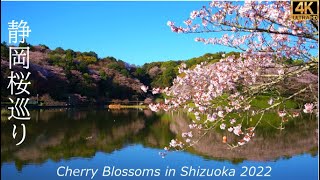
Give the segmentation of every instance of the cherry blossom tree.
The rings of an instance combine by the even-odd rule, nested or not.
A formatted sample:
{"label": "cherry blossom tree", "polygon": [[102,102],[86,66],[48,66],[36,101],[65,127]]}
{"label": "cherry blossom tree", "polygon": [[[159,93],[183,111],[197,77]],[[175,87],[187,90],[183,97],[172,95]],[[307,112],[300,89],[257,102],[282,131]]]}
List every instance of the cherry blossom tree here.
{"label": "cherry blossom tree", "polygon": [[[317,70],[318,66],[318,22],[311,20],[291,20],[290,15],[290,1],[255,1],[233,2],[213,1],[208,7],[204,6],[199,10],[192,11],[181,27],[174,22],[168,21],[167,25],[176,33],[187,34],[192,33],[199,34],[195,41],[210,45],[231,47],[241,52],[239,57],[234,55],[222,58],[219,62],[210,64],[204,63],[198,65],[192,69],[187,69],[184,63],[179,69],[180,75],[175,79],[172,86],[161,90],[153,90],[153,92],[161,92],[167,95],[164,103],[150,104],[150,109],[154,111],[163,110],[167,111],[183,108],[193,115],[194,119],[190,125],[190,131],[181,134],[183,140],[173,139],[165,149],[183,149],[196,143],[198,139],[193,139],[194,130],[201,131],[203,136],[212,129],[219,128],[239,137],[237,143],[229,143],[224,136],[223,141],[231,148],[238,147],[249,142],[254,135],[255,130],[263,119],[265,112],[275,109],[281,119],[279,129],[283,129],[283,124],[290,118],[295,118],[301,113],[318,113],[317,109],[318,99],[317,95],[312,96],[312,101],[304,105],[304,110],[299,112],[287,109],[284,105],[286,101],[302,94],[317,91],[317,74],[310,75],[316,81],[303,83],[286,96],[277,90],[277,86],[291,78],[298,78],[305,73]],[[258,95],[269,92],[276,92],[268,101],[268,107],[257,109],[251,107],[251,103]],[[243,119],[260,116],[253,126],[244,125]],[[290,59],[303,61],[303,63],[295,65],[288,65],[283,62]]]}

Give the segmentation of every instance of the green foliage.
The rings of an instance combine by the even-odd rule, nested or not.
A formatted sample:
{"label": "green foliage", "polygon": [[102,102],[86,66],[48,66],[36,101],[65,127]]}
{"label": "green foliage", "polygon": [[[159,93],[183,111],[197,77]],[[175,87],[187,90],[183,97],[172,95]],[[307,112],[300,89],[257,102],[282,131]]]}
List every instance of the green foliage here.
{"label": "green foliage", "polygon": [[128,69],[127,70],[126,65],[124,61],[120,60],[116,60],[112,58],[110,59],[108,59],[106,60],[110,62],[107,65],[108,68],[111,69],[118,71],[121,74],[127,77],[130,77],[130,73]]}
{"label": "green foliage", "polygon": [[[134,76],[138,78],[142,82],[146,85],[153,87],[167,87],[172,85],[173,80],[178,74],[178,67],[179,67],[181,63],[185,63],[187,66],[187,68],[192,68],[198,64],[203,63],[201,62],[213,63],[217,62],[221,59],[223,54],[225,54],[225,52],[219,52],[217,53],[213,53],[215,54],[209,53],[205,54],[202,56],[194,58],[184,61],[173,61],[157,62],[147,63],[145,64],[141,67],[136,68],[135,72],[133,72]],[[231,52],[226,54],[226,56],[234,55],[238,58],[240,53],[236,52]],[[155,71],[157,67],[161,71],[157,74]]]}
{"label": "green foliage", "polygon": [[63,48],[59,47],[56,48],[56,49],[51,52],[54,54],[65,54],[65,52]]}
{"label": "green foliage", "polygon": [[75,69],[80,71],[80,72],[84,73],[88,72],[88,66],[87,62],[83,61],[80,61],[80,62],[76,64],[76,68]]}
{"label": "green foliage", "polygon": [[295,65],[300,65],[304,64],[304,61],[302,60],[293,60],[292,64]]}
{"label": "green foliage", "polygon": [[27,41],[25,38],[23,43],[21,42],[19,43],[19,47],[29,47],[31,52],[32,50],[33,52],[34,48],[31,44],[27,43]]}
{"label": "green foliage", "polygon": [[86,82],[90,82],[91,80],[91,78],[89,74],[88,73],[84,73],[83,76],[83,77]]}
{"label": "green foliage", "polygon": [[299,59],[295,59],[284,57],[282,57],[279,61],[283,63],[283,64],[292,65],[301,65],[305,62],[303,60]]}
{"label": "green foliage", "polygon": [[93,64],[97,62],[97,58],[93,56],[82,55],[77,58],[82,62],[84,62],[88,64]]}
{"label": "green foliage", "polygon": [[[258,95],[260,96],[256,96],[256,98],[251,101],[251,103],[252,107],[259,108],[266,108],[271,106],[268,103],[268,102],[272,96],[262,95]],[[299,107],[298,103],[292,100],[287,100],[278,108],[282,108],[295,109]],[[274,99],[274,103],[276,103],[284,100],[284,97],[280,97],[279,99],[275,100]]]}
{"label": "green foliage", "polygon": [[20,42],[19,45],[19,47],[27,47],[31,44],[29,44],[25,41],[24,43]]}
{"label": "green foliage", "polygon": [[6,42],[5,41],[1,43],[1,57],[9,58],[9,47],[8,47]]}
{"label": "green foliage", "polygon": [[48,57],[49,60],[48,61],[50,64],[59,66],[63,66],[65,65],[64,58],[62,55],[58,54],[49,54]]}
{"label": "green foliage", "polygon": [[100,70],[99,73],[101,79],[103,80],[107,80],[107,74],[104,72],[106,71]]}
{"label": "green foliage", "polygon": [[122,69],[120,72],[121,74],[127,77],[129,76],[129,72],[125,69]]}
{"label": "green foliage", "polygon": [[[190,59],[190,60],[185,61],[185,63],[187,66],[187,68],[191,68],[198,64],[202,63],[203,62],[213,63],[219,61],[222,57],[223,52],[219,52],[214,54],[208,53],[202,56]],[[233,55],[231,54],[230,54],[228,55]]]}
{"label": "green foliage", "polygon": [[49,49],[49,47],[44,44],[39,44],[39,46],[45,48],[45,49]]}
{"label": "green foliage", "polygon": [[167,87],[172,85],[172,82],[173,80],[176,76],[177,75],[175,71],[175,67],[168,67],[164,69],[163,73],[155,78],[153,82],[151,82],[151,85],[154,87]]}
{"label": "green foliage", "polygon": [[66,61],[72,61],[74,57],[74,53],[75,54],[73,50],[69,49],[65,51],[66,56],[65,57]]}
{"label": "green foliage", "polygon": [[107,67],[111,69],[118,70],[116,71],[121,71],[122,69],[120,65],[116,62],[113,62],[107,65]]}
{"label": "green foliage", "polygon": [[134,69],[132,73],[134,77],[140,80],[140,82],[141,82],[146,85],[150,85],[151,81],[151,79],[149,75],[146,71],[146,69],[142,67],[137,67],[139,68]]}
{"label": "green foliage", "polygon": [[139,68],[138,67],[134,73],[135,76],[137,77],[141,77],[146,75],[146,73],[145,69],[144,69],[140,67]]}
{"label": "green foliage", "polygon": [[117,59],[111,56],[107,56],[107,57],[102,59],[103,61],[108,62],[113,62],[117,61]]}
{"label": "green foliage", "polygon": [[98,56],[95,52],[91,51],[89,52],[83,52],[82,55],[85,56],[90,56],[96,58],[94,59],[98,59]]}

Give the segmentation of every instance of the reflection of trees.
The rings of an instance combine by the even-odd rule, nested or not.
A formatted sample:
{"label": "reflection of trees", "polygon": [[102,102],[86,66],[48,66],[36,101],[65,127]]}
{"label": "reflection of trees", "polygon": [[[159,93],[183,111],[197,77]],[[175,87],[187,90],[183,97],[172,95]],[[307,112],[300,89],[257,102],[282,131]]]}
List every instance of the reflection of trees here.
{"label": "reflection of trees", "polygon": [[28,137],[22,146],[16,147],[11,135],[12,127],[11,121],[2,122],[1,133],[1,163],[14,161],[19,169],[26,163],[41,163],[49,159],[57,161],[63,159],[68,159],[74,157],[93,157],[97,151],[110,153],[117,149],[120,149],[129,144],[134,143],[140,143],[147,146],[156,147],[164,147],[169,140],[173,138],[168,128],[168,124],[165,125],[156,119],[159,119],[158,115],[154,114],[146,116],[146,112],[133,110],[122,113],[119,111],[101,111],[91,110],[83,111],[47,110],[42,112],[36,111],[32,112],[32,117],[39,116],[39,120],[35,118],[27,124]]}
{"label": "reflection of trees", "polygon": [[[40,112],[36,111],[32,112],[32,121],[27,122],[27,139],[21,146],[16,147],[11,135],[12,131],[12,122],[8,121],[1,122],[1,163],[14,161],[20,170],[24,164],[31,163],[42,163],[49,159],[56,161],[77,157],[93,157],[97,151],[109,153],[122,148],[129,144],[138,143],[148,147],[163,148],[176,134],[180,135],[188,130],[188,119],[185,114],[181,113],[165,114],[160,115],[144,111],[130,110],[126,110],[124,114],[120,111],[92,110],[68,110],[45,110]],[[281,132],[277,131],[267,132],[257,131],[253,140],[246,146],[233,150],[226,150],[227,146],[222,143],[222,136],[227,134],[223,134],[219,132],[212,132],[205,137],[189,151],[196,154],[209,158],[218,159],[225,159],[237,162],[244,159],[253,160],[272,160],[281,157],[288,157],[313,150],[313,152],[317,152],[317,133],[316,135],[317,124],[317,120],[299,120],[297,119],[286,125],[286,129]],[[232,141],[232,136],[227,138]]]}
{"label": "reflection of trees", "polygon": [[[317,129],[318,125],[317,121],[314,116],[311,120],[308,116],[306,119],[297,119],[293,120],[287,124],[285,129],[281,131],[279,130],[267,131],[256,130],[256,136],[245,146],[229,151],[227,145],[222,143],[222,138],[225,134],[228,138],[228,141],[233,141],[235,137],[233,134],[226,132],[211,132],[201,139],[190,151],[210,158],[225,160],[230,160],[234,162],[238,162],[244,160],[264,161],[269,160],[274,160],[283,157],[291,157],[294,155],[304,153],[310,153],[312,154],[317,153],[318,137]],[[188,127],[189,122],[187,121],[185,116],[181,115],[174,115],[175,121],[170,125],[170,129],[176,134],[180,134],[189,130]]]}

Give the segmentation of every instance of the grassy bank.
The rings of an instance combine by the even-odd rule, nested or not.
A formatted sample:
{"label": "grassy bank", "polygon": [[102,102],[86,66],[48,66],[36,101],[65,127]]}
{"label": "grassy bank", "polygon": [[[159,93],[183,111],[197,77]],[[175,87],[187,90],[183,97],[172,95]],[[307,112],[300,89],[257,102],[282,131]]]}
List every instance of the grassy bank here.
{"label": "grassy bank", "polygon": [[107,107],[110,109],[146,109],[149,107],[146,105],[127,105],[115,104],[111,104]]}

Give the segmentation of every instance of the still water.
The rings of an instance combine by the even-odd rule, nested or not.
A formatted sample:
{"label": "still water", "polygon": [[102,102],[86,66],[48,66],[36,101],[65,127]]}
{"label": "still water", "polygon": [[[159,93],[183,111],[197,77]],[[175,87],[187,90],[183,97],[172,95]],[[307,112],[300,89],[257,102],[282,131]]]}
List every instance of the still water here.
{"label": "still water", "polygon": [[[181,112],[167,113],[154,113],[148,110],[104,110],[82,109],[58,109],[56,110],[42,110],[32,111],[32,120],[27,122],[27,137],[25,142],[17,147],[12,137],[12,122],[1,120],[1,179],[15,180],[22,179],[118,179],[117,174],[126,172],[126,178],[133,173],[141,179],[159,178],[182,179],[198,178],[202,175],[207,179],[281,179],[285,178],[296,179],[318,179],[318,124],[316,118],[305,118],[292,121],[284,130],[256,131],[256,137],[247,145],[230,151],[220,138],[224,135],[220,132],[212,132],[203,138],[191,149],[181,152],[170,152],[163,158],[158,154],[168,145],[169,141],[187,130],[189,120],[187,115]],[[170,175],[167,173],[171,168]],[[17,135],[17,140],[21,136]]]}

